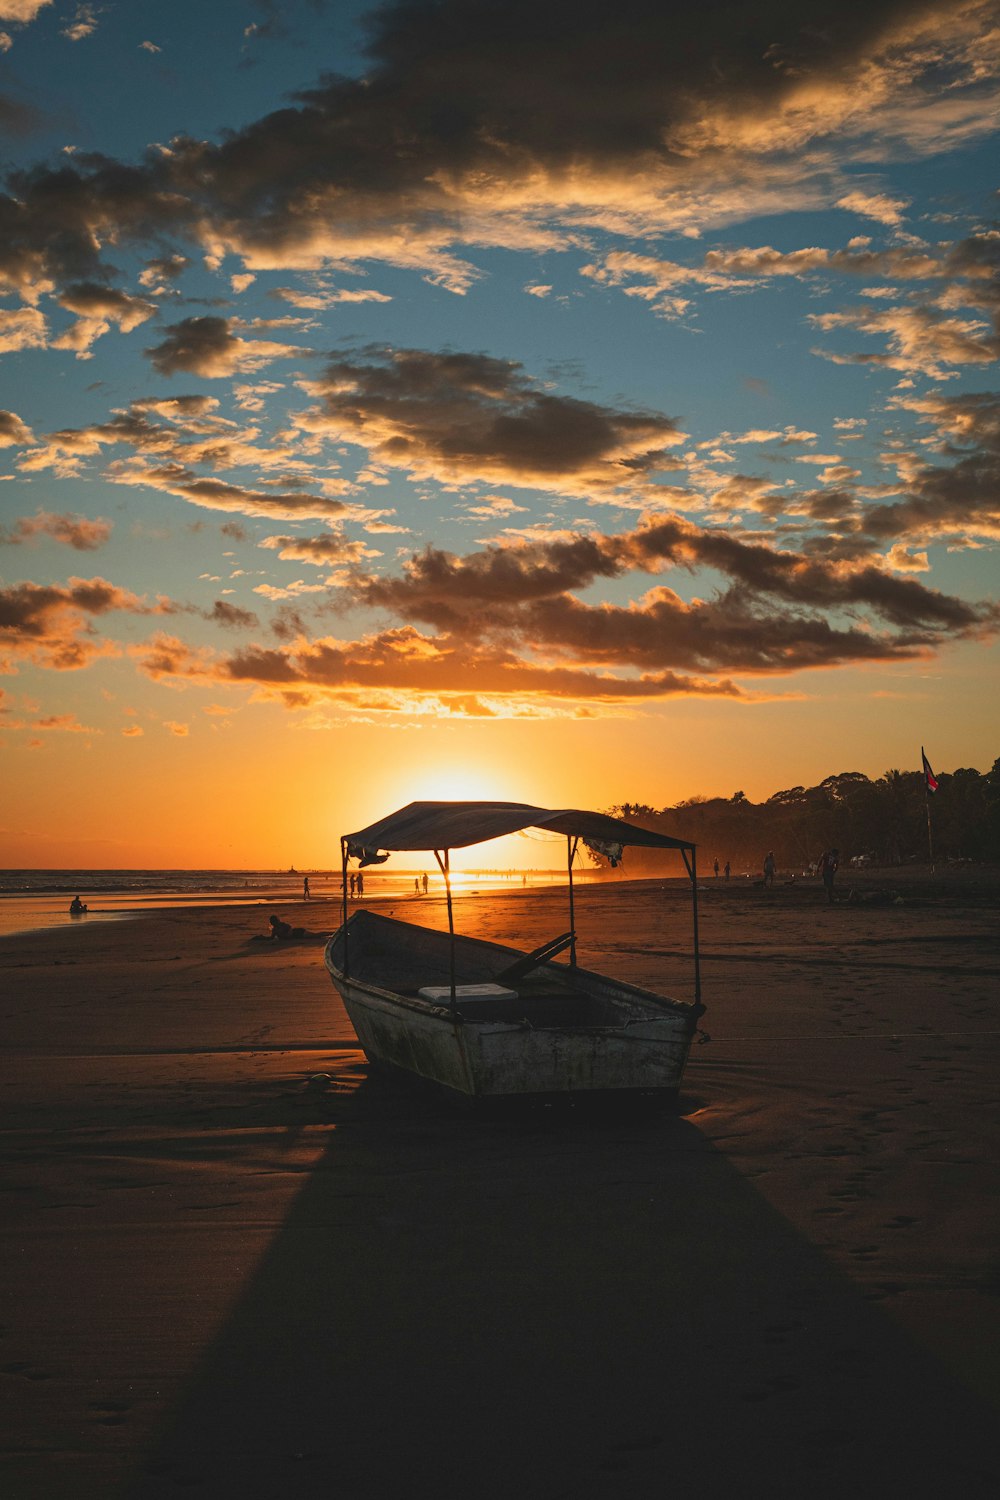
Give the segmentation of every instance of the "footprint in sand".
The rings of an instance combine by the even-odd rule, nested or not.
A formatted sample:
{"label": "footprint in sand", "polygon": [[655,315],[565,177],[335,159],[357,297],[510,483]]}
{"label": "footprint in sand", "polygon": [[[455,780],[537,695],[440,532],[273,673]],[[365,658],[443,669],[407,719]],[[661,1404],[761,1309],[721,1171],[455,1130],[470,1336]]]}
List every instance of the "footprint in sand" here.
{"label": "footprint in sand", "polygon": [[644,1451],[654,1449],[663,1445],[664,1439],[656,1434],[649,1434],[620,1440],[609,1445],[611,1452],[626,1453]]}
{"label": "footprint in sand", "polygon": [[800,1331],[804,1325],[800,1322],[795,1320],[788,1320],[786,1321],[775,1322],[765,1326],[765,1334],[770,1335],[784,1335],[795,1332]]}
{"label": "footprint in sand", "polygon": [[126,1401],[118,1402],[90,1402],[87,1409],[96,1415],[91,1419],[101,1425],[120,1425],[124,1423],[127,1414],[131,1411],[133,1403]]}
{"label": "footprint in sand", "polygon": [[20,1375],[25,1379],[33,1381],[44,1381],[52,1378],[51,1373],[34,1368],[27,1361],[15,1361],[0,1367],[0,1373],[16,1375]]}

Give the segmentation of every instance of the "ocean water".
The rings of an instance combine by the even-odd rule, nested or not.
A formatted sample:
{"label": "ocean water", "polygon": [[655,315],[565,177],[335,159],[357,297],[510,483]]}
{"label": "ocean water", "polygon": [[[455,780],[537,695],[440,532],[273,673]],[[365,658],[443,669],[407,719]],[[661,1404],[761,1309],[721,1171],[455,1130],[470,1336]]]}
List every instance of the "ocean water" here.
{"label": "ocean water", "polygon": [[[293,871],[131,870],[7,870],[0,870],[0,938],[27,931],[82,926],[94,921],[123,920],[158,909],[191,906],[265,905],[270,908],[303,903],[303,873]],[[426,872],[429,896],[444,895],[444,881],[435,865],[425,869],[373,869],[364,871],[364,899],[415,897],[415,881]],[[516,889],[566,882],[565,871],[484,871],[452,873],[453,891]],[[340,900],[342,874],[338,871],[308,871],[312,900]],[[69,912],[70,903],[77,894],[89,909],[85,917],[72,917]],[[591,872],[583,870],[574,879],[587,879]]]}

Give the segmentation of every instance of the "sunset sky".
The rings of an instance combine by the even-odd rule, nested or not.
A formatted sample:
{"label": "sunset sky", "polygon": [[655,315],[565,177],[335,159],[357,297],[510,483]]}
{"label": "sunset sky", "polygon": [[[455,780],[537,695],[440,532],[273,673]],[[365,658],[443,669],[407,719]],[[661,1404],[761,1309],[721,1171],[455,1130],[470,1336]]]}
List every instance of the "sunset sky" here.
{"label": "sunset sky", "polygon": [[592,807],[744,792],[754,799],[843,770],[918,769],[921,743],[937,771],[990,766],[998,753],[997,538],[1000,533],[1000,3],[817,0],[677,4],[670,0],[421,0],[375,7],[357,0],[0,1],[0,107],[4,178],[0,222],[0,744],[3,760],[2,866],[329,866],[340,836],[414,798],[475,796]]}

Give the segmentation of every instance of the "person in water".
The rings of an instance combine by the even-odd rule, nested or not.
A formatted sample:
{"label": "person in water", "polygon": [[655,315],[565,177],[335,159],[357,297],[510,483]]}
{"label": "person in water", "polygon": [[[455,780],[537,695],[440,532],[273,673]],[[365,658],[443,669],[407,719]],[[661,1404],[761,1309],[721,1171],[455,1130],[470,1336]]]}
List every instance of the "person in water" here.
{"label": "person in water", "polygon": [[69,911],[71,915],[77,915],[86,914],[88,909],[86,904],[81,902],[79,895],[74,897],[70,906]]}

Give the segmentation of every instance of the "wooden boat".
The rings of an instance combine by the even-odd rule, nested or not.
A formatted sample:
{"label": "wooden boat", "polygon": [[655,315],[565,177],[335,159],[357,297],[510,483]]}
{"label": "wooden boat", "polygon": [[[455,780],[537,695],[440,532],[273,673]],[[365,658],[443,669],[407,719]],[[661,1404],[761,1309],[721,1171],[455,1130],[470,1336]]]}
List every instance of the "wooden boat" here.
{"label": "wooden boat", "polygon": [[[358,833],[343,836],[344,921],[326,946],[325,963],[366,1055],[373,1064],[418,1077],[456,1095],[474,1099],[605,1093],[673,1095],[677,1092],[699,1017],[702,1013],[697,946],[697,888],[694,846],[596,813],[505,803],[416,803]],[[576,965],[572,866],[579,838],[616,858],[625,842],[680,849],[692,879],[695,945],[695,1003],[673,1000]],[[541,827],[567,834],[570,929],[531,953],[455,934],[451,899],[449,850],[526,827]],[[434,851],[445,879],[450,930],[441,932],[362,909],[347,917],[347,859],[380,864],[393,850]],[[568,950],[568,962],[555,961]]]}

